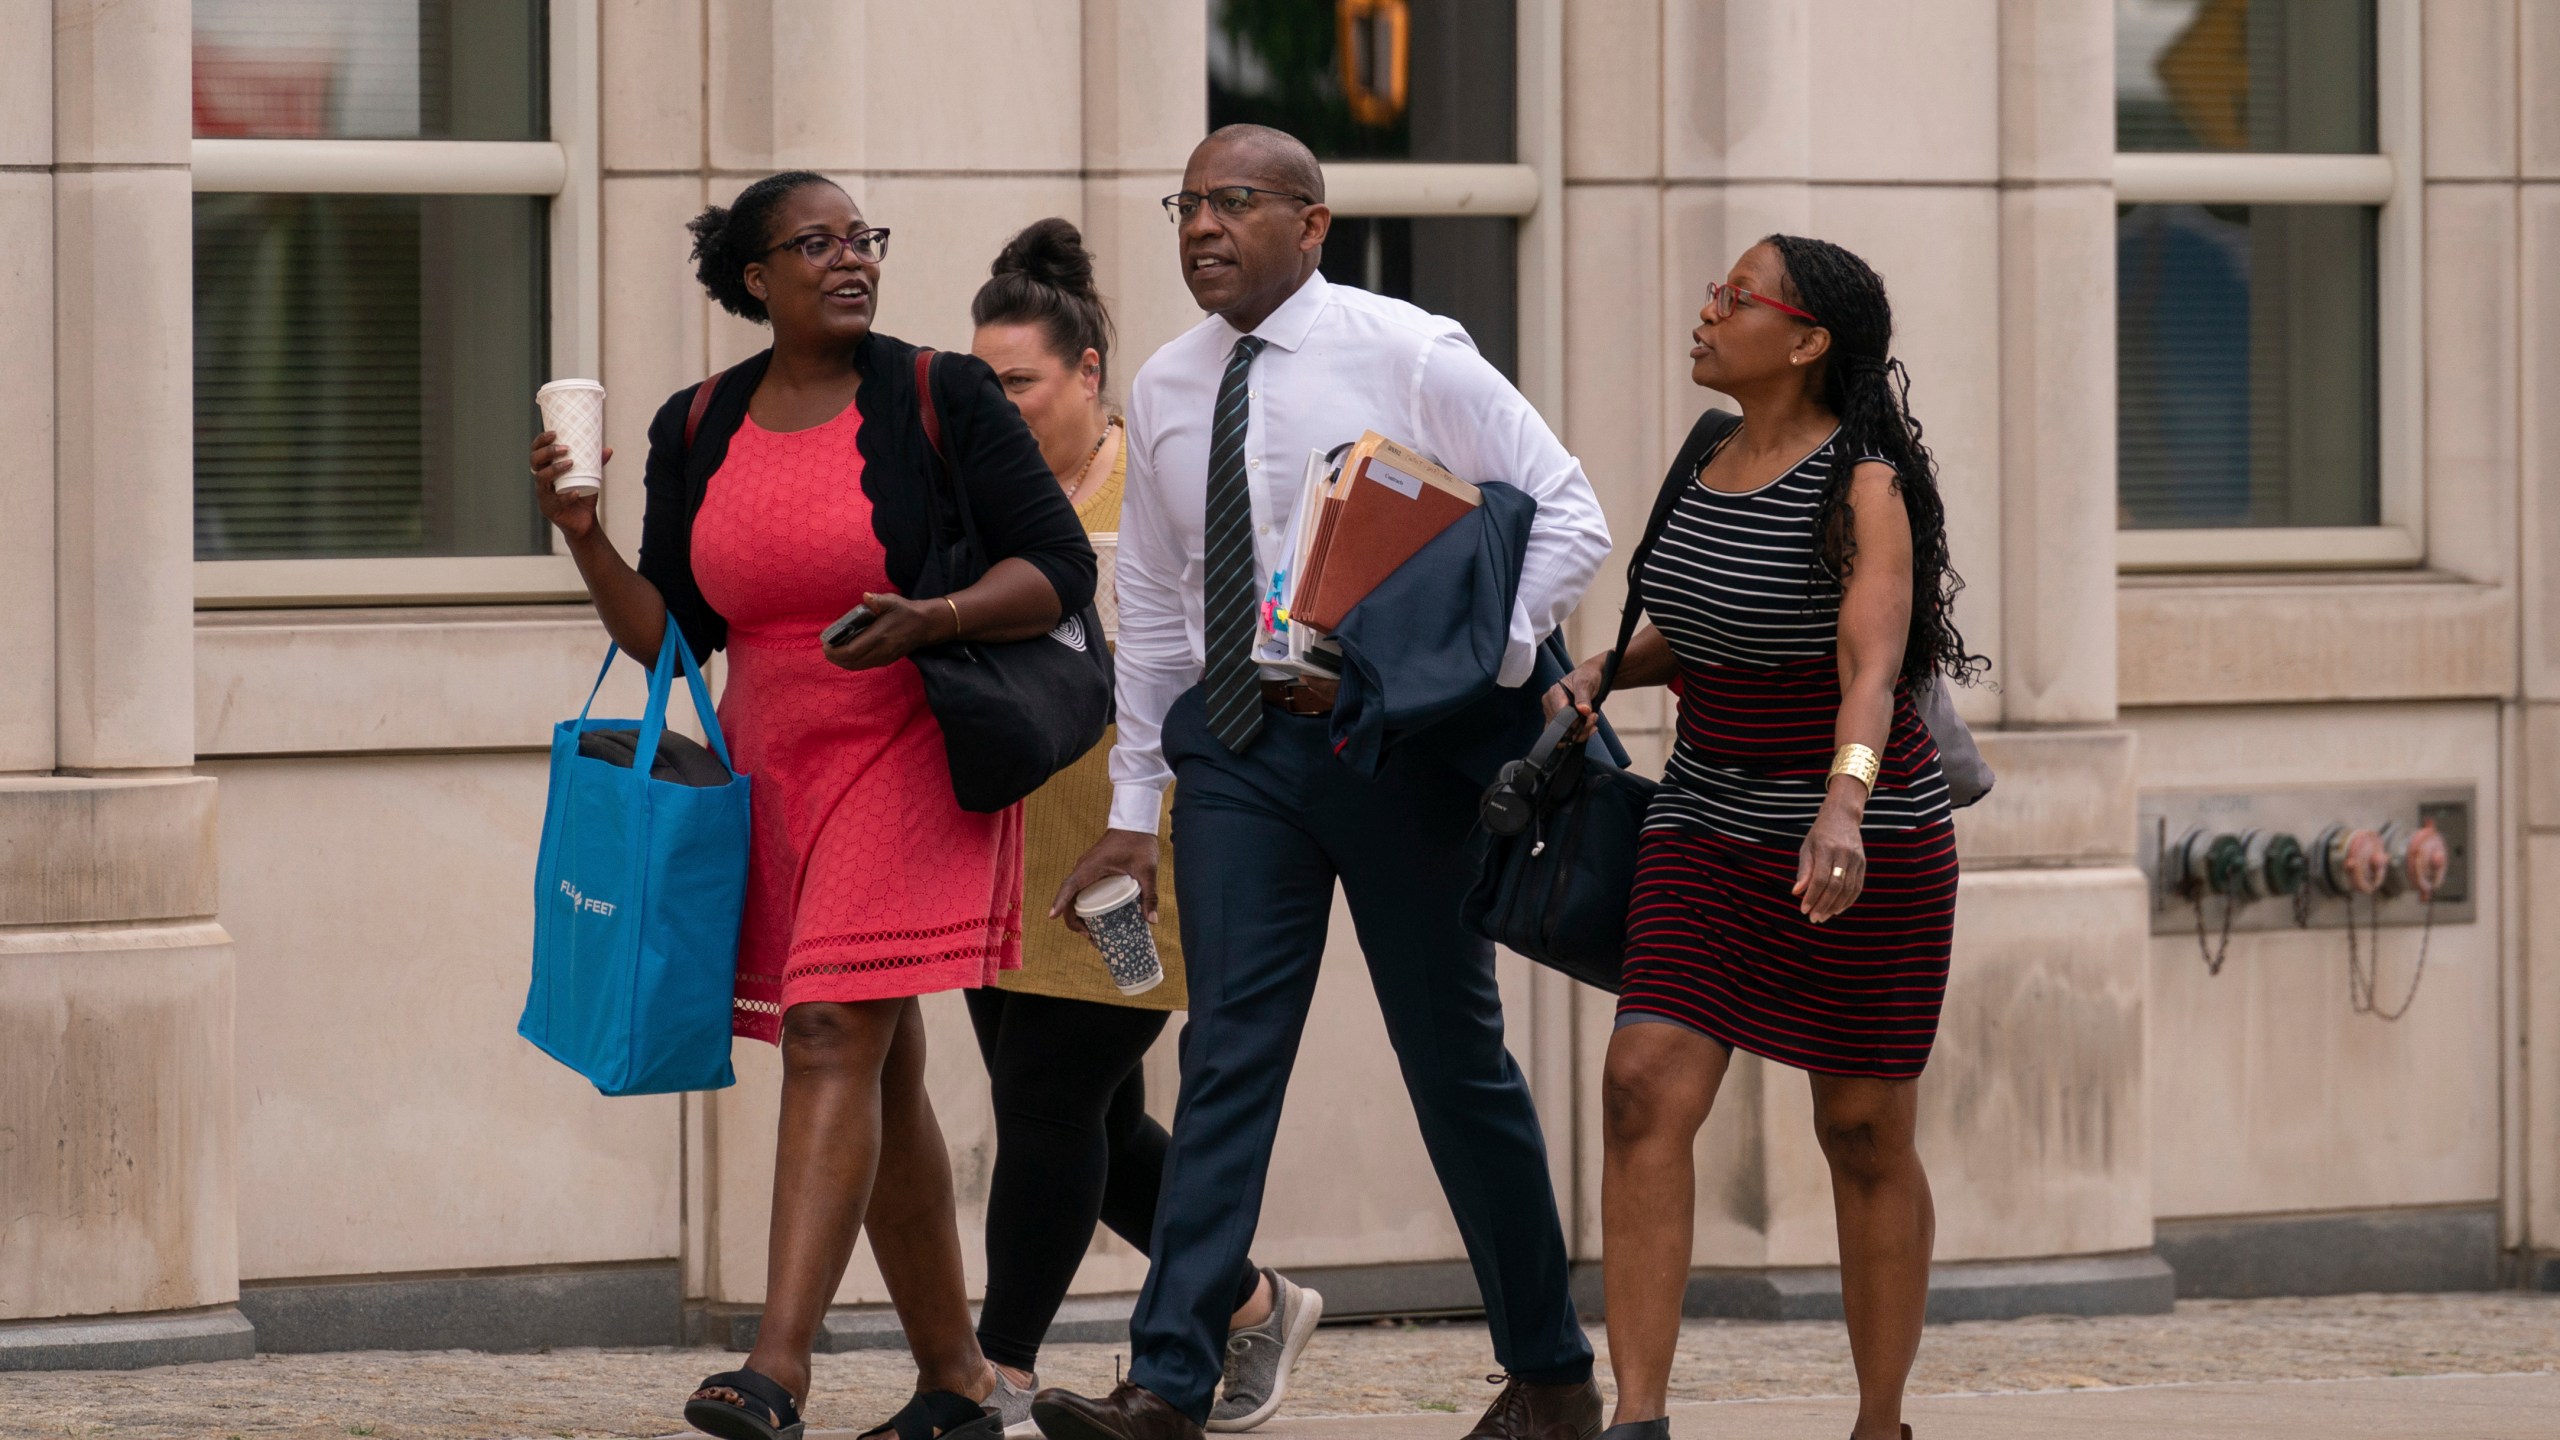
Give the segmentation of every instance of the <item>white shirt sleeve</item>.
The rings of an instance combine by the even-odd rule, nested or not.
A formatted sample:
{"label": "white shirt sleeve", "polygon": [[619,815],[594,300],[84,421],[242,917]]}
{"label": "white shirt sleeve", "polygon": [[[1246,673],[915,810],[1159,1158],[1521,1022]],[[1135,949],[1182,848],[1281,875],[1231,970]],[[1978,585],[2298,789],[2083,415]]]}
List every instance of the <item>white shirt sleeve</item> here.
{"label": "white shirt sleeve", "polygon": [[1146,441],[1152,438],[1139,393],[1133,392],[1127,418],[1128,458],[1116,561],[1118,629],[1115,657],[1118,737],[1108,763],[1113,788],[1108,827],[1156,834],[1172,772],[1162,756],[1160,736],[1163,719],[1174,700],[1198,681],[1203,669],[1189,636],[1184,580],[1187,558],[1169,518]]}
{"label": "white shirt sleeve", "polygon": [[1533,406],[1458,332],[1433,338],[1418,368],[1413,406],[1422,447],[1463,479],[1511,483],[1536,501],[1506,652],[1497,680],[1503,686],[1518,686],[1530,678],[1539,642],[1572,613],[1610,552],[1611,540],[1600,503],[1578,461],[1565,449]]}

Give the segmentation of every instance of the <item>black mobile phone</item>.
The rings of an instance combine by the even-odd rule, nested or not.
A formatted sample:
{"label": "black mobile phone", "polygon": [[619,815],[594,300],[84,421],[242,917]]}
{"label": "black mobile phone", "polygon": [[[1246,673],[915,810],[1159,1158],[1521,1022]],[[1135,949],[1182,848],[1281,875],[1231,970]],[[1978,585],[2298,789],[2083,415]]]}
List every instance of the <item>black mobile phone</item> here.
{"label": "black mobile phone", "polygon": [[822,646],[837,648],[848,643],[877,618],[877,614],[865,604],[858,605],[830,625],[821,635]]}

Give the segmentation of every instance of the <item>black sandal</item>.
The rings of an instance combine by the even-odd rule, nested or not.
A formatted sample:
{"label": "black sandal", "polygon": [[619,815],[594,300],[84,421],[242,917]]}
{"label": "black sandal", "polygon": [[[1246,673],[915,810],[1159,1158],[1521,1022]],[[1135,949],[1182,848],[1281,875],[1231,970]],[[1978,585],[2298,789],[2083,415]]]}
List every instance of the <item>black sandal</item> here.
{"label": "black sandal", "polygon": [[[776,1382],[758,1372],[742,1369],[707,1376],[684,1406],[684,1420],[698,1430],[725,1440],[802,1440],[804,1423],[790,1393]],[[750,1406],[700,1393],[724,1388],[754,1403]]]}
{"label": "black sandal", "polygon": [[857,1440],[873,1440],[877,1437],[892,1437],[896,1440],[1000,1440],[1004,1433],[1003,1421],[997,1410],[951,1391],[918,1392],[890,1420],[860,1434]]}

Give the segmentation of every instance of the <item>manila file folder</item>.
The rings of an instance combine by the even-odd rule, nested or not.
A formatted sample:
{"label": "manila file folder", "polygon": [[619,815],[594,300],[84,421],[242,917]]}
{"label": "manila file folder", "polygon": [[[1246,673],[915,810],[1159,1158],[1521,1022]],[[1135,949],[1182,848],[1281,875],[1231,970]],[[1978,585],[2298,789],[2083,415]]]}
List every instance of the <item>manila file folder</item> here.
{"label": "manila file folder", "polygon": [[1324,496],[1308,558],[1290,605],[1290,619],[1326,632],[1336,629],[1352,607],[1422,548],[1482,503],[1479,490],[1425,457],[1372,431],[1366,432],[1350,450]]}

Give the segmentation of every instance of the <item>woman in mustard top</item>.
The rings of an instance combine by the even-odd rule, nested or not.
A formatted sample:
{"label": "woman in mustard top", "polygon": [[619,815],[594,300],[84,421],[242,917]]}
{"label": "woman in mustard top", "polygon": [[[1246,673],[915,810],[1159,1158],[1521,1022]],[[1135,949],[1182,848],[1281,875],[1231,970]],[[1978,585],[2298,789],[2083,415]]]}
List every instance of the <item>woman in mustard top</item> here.
{"label": "woman in mustard top", "polygon": [[[998,1136],[987,1209],[988,1280],[977,1336],[1002,1377],[993,1403],[1014,1435],[1034,1435],[1029,1415],[1039,1348],[1100,1222],[1145,1254],[1150,1246],[1168,1136],[1146,1110],[1142,1059],[1187,997],[1168,855],[1155,934],[1166,978],[1137,997],[1116,989],[1093,942],[1055,919],[1027,919],[1020,968],[965,996],[990,1076]],[[972,304],[973,354],[990,365],[1022,413],[1101,557],[1098,596],[1107,631],[1116,625],[1110,579],[1125,476],[1123,426],[1101,399],[1112,327],[1093,280],[1093,263],[1074,224],[1055,217],[1028,226],[1007,245]],[[1322,1296],[1249,1263],[1239,1277],[1224,1377],[1207,1429],[1250,1430],[1278,1409],[1289,1368],[1321,1316]],[[1101,743],[1024,802],[1026,894],[1055,894],[1110,807],[1109,733]]]}

